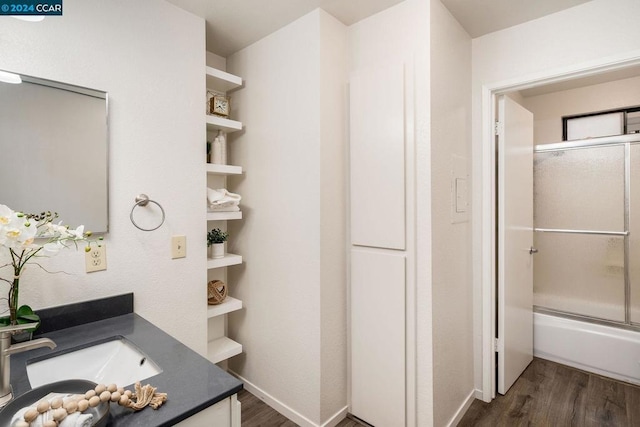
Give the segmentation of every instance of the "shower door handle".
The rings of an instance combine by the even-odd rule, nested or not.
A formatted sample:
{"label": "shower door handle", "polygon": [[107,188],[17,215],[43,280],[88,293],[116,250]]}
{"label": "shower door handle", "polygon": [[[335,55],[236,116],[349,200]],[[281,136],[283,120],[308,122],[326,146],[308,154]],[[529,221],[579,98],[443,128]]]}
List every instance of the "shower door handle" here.
{"label": "shower door handle", "polygon": [[537,249],[532,246],[531,246],[529,250],[529,253],[532,254],[538,253],[538,249]]}

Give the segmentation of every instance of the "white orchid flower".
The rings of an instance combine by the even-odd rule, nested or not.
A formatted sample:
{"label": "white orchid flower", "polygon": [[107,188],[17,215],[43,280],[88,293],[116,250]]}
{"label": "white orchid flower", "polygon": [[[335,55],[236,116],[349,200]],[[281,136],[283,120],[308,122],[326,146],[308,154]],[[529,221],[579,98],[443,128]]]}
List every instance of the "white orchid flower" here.
{"label": "white orchid flower", "polygon": [[0,203],[0,227],[7,225],[11,220],[13,216],[14,212],[8,207],[5,205],[1,205]]}
{"label": "white orchid flower", "polygon": [[[5,205],[0,204],[0,248],[8,249],[11,255],[9,265],[13,265],[14,277],[2,277],[3,280],[10,283],[9,298],[7,298],[10,309],[10,324],[16,324],[17,320],[15,314],[18,307],[18,284],[22,273],[28,262],[36,262],[31,260],[39,254],[51,256],[56,254],[62,249],[68,247],[66,240],[87,240],[89,233],[85,237],[84,226],[80,226],[74,229],[69,229],[61,223],[55,225],[51,222],[53,218],[57,218],[57,213],[46,212],[39,215],[26,215],[20,212],[16,212]],[[42,245],[38,244],[36,239],[41,239],[40,242],[47,242]],[[0,252],[0,256],[9,255]]]}
{"label": "white orchid flower", "polygon": [[35,222],[28,219],[23,215],[18,213],[14,213],[11,218],[8,224],[4,226],[2,234],[4,235],[4,241],[2,244],[18,251],[37,248],[38,246],[34,244],[35,238],[38,232],[37,225]]}
{"label": "white orchid flower", "polygon": [[82,239],[84,238],[84,225],[80,225],[74,230],[67,230],[68,234],[75,240]]}
{"label": "white orchid flower", "polygon": [[58,253],[59,251],[65,247],[60,241],[53,241],[55,242],[50,242],[43,245],[43,251],[48,255],[54,255]]}

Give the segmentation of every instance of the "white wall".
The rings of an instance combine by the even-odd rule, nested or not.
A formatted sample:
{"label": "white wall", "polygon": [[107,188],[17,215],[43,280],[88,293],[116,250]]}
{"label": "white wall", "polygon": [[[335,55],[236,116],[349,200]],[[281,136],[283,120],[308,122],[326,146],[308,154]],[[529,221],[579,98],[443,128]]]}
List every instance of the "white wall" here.
{"label": "white wall", "polygon": [[229,367],[252,385],[258,393],[300,425],[320,425],[331,415],[346,407],[346,303],[344,241],[345,195],[342,185],[344,177],[344,95],[345,91],[343,26],[321,10],[317,10],[227,58],[227,70],[246,79],[245,88],[233,94],[234,107],[247,129],[230,143],[231,158],[247,170],[242,177],[230,180],[230,188],[243,195],[243,224],[230,224],[230,250],[243,255],[245,262],[242,267],[229,268],[228,273],[233,295],[244,301],[246,309],[231,315],[229,321],[229,336],[243,344],[244,354],[231,359]]}
{"label": "white wall", "polygon": [[337,412],[345,408],[347,401],[347,348],[346,247],[347,137],[347,94],[346,75],[347,45],[346,26],[327,13],[320,11],[320,121],[320,153],[321,193],[320,197],[321,251],[320,291],[321,317],[321,420],[327,420]]}
{"label": "white wall", "polygon": [[[40,264],[52,271],[64,271],[70,274],[48,274],[33,266],[27,270],[21,284],[21,302],[40,308],[130,292],[135,292],[135,311],[191,347],[204,354],[206,346],[206,258],[204,197],[205,192],[204,73],[205,53],[203,20],[163,1],[151,0],[130,1],[66,0],[63,17],[48,17],[40,23],[23,22],[9,17],[0,17],[0,69],[12,71],[106,91],[109,95],[109,184],[110,232],[106,237],[108,268],[105,272],[84,274],[84,251],[70,250]],[[129,214],[138,193],[145,193],[163,205],[167,215],[165,225],[153,232],[138,231],[130,222]],[[170,237],[175,234],[186,234],[188,243],[187,258],[171,261]],[[87,173],[91,173],[91,159],[77,159],[70,153],[70,161],[86,162]],[[142,209],[136,214],[140,223],[149,220],[147,209]]]}
{"label": "white wall", "polygon": [[439,0],[433,0],[431,4],[431,169],[432,191],[432,244],[434,248],[432,261],[433,277],[433,342],[434,426],[448,425],[471,402],[474,390],[473,377],[473,347],[471,257],[471,231],[469,219],[452,215],[452,177],[455,169],[457,178],[465,178],[469,171],[471,144],[471,38]]}
{"label": "white wall", "polygon": [[562,141],[562,117],[570,115],[583,114],[607,110],[616,109],[640,105],[640,77],[633,77],[584,87],[523,98],[522,105],[534,114],[534,143],[541,144],[558,142]]}
{"label": "white wall", "polygon": [[521,80],[549,77],[555,74],[577,71],[599,63],[640,56],[640,28],[637,24],[637,18],[640,14],[640,3],[635,0],[595,0],[579,6],[536,20],[487,35],[473,40],[473,133],[473,170],[474,192],[473,205],[476,211],[473,220],[474,237],[474,330],[476,362],[475,369],[476,388],[482,388],[481,331],[483,318],[481,281],[482,277],[481,258],[484,249],[482,238],[483,229],[482,188],[490,184],[483,181],[482,166],[483,156],[488,155],[483,150],[482,85],[507,84]]}

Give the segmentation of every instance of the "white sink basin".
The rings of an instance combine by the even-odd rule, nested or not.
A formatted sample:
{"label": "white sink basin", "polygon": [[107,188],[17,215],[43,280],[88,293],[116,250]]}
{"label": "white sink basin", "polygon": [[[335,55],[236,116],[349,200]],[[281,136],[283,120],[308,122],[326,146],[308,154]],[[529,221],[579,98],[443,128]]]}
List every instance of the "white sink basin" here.
{"label": "white sink basin", "polygon": [[114,337],[114,339],[79,349],[27,364],[27,375],[32,388],[63,380],[74,379],[82,379],[92,381],[99,384],[109,384],[114,383],[122,388],[160,373],[162,369],[139,349],[129,341],[122,337]]}

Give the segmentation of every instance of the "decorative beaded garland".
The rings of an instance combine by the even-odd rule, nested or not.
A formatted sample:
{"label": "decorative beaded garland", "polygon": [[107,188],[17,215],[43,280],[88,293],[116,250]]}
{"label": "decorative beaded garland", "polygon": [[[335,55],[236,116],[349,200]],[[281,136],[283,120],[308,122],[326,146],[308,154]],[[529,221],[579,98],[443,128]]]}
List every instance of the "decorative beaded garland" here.
{"label": "decorative beaded garland", "polygon": [[83,394],[79,394],[63,399],[59,397],[38,402],[36,406],[30,408],[23,413],[23,420],[16,422],[15,427],[29,427],[34,420],[40,415],[51,411],[51,419],[43,423],[43,427],[57,427],[61,421],[69,415],[78,412],[83,412],[104,402],[113,402],[136,411],[140,410],[147,406],[157,409],[167,400],[167,393],[157,393],[155,388],[148,384],[143,387],[138,381],[135,385],[135,393],[130,390],[126,390],[114,384],[105,385],[101,384]]}

